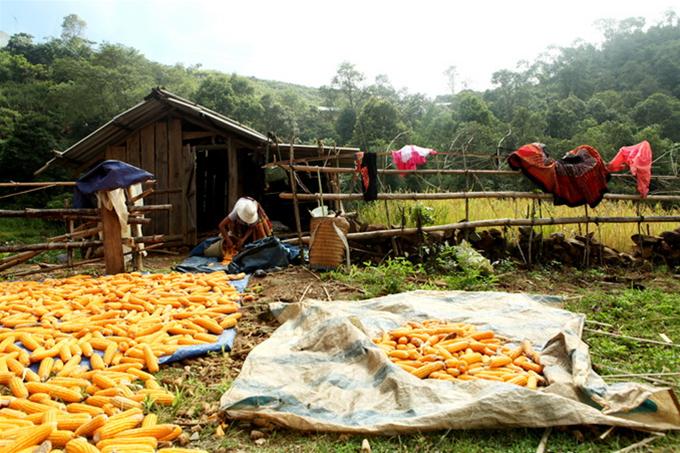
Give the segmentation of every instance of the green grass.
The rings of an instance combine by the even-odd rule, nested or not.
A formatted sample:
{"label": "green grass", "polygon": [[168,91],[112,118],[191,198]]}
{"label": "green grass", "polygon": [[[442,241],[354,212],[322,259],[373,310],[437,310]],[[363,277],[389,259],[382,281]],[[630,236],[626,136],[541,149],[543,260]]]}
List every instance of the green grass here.
{"label": "green grass", "polygon": [[[63,223],[46,221],[39,219],[7,218],[0,218],[0,245],[32,244],[45,242],[48,237],[56,236],[67,232]],[[53,250],[44,252],[27,262],[32,263],[39,261],[44,262],[55,262],[58,255],[66,252],[62,250]],[[11,255],[14,253],[0,253],[0,258]]]}
{"label": "green grass", "polygon": [[39,219],[7,218],[0,218],[0,243],[23,244],[28,244],[42,242],[48,237],[62,234],[66,231],[63,223],[46,221]]}
{"label": "green grass", "polygon": [[[632,337],[645,338],[661,341],[660,333],[664,334],[676,342],[680,342],[680,295],[655,289],[638,290],[628,289],[620,293],[586,292],[581,300],[569,302],[566,307],[570,310],[585,313],[590,321],[604,323],[600,325],[588,324],[586,327]],[[602,375],[627,373],[680,372],[680,348],[654,345],[621,338],[615,338],[594,333],[586,332],[584,336],[590,347],[593,362]],[[676,391],[680,391],[680,376],[665,376],[658,378],[674,384]]]}
{"label": "green grass", "polygon": [[454,256],[454,248],[444,245],[437,252],[425,257],[425,264],[415,264],[405,257],[390,258],[381,264],[377,265],[366,263],[362,266],[353,265],[348,268],[344,267],[338,270],[325,273],[322,277],[328,280],[335,280],[362,288],[363,297],[369,298],[419,289],[432,290],[482,290],[487,288],[495,282],[497,278],[474,269],[464,269],[459,266]]}

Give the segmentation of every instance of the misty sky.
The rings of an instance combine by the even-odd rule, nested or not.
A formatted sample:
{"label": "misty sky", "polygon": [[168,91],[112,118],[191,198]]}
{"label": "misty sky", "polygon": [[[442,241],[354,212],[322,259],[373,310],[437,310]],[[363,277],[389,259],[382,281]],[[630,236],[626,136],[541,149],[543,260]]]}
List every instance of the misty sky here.
{"label": "misty sky", "polygon": [[609,0],[572,0],[568,2],[534,1],[430,1],[374,0],[312,1],[98,0],[76,1],[0,0],[0,30],[8,34],[28,32],[38,40],[59,35],[63,16],[74,12],[87,22],[86,38],[96,42],[104,41],[124,44],[138,49],[149,59],[167,64],[180,63],[260,78],[317,86],[329,83],[341,61],[351,61],[371,80],[378,74],[386,74],[395,87],[433,95],[449,92],[443,71],[455,64],[459,74],[456,88],[489,89],[492,72],[501,69],[514,69],[520,60],[532,61],[551,46],[570,46],[577,38],[596,43],[601,41],[601,33],[594,23],[599,19],[643,16],[649,25],[661,20],[664,12],[673,9],[680,14],[676,0],[613,1]]}

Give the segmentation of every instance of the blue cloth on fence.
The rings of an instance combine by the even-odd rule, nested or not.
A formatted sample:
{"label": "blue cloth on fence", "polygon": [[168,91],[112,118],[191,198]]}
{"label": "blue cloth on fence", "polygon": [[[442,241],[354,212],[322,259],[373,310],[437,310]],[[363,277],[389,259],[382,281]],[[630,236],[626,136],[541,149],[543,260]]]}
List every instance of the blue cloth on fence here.
{"label": "blue cloth on fence", "polygon": [[91,198],[91,195],[100,190],[111,190],[119,188],[124,188],[153,178],[152,174],[144,170],[123,162],[115,160],[107,160],[102,162],[83,175],[77,180],[73,198],[73,206],[76,208],[91,208],[96,207]]}

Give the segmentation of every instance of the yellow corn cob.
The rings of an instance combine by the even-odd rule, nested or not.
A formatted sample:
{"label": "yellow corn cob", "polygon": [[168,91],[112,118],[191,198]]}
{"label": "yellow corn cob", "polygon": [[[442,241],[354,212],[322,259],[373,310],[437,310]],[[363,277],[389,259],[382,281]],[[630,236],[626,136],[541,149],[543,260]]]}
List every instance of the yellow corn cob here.
{"label": "yellow corn cob", "polygon": [[39,445],[48,438],[55,428],[53,424],[44,424],[30,428],[21,428],[24,432],[14,440],[14,442],[7,447],[2,448],[4,453],[16,453],[22,450],[30,447]]}
{"label": "yellow corn cob", "polygon": [[82,403],[72,403],[66,406],[66,410],[70,413],[87,413],[94,417],[98,415],[105,413],[102,408]]}
{"label": "yellow corn cob", "polygon": [[106,364],[105,365],[104,361],[100,355],[96,353],[93,353],[90,357],[90,361],[92,369],[96,370],[100,370],[105,368]]}
{"label": "yellow corn cob", "polygon": [[115,381],[108,377],[100,373],[98,373],[91,376],[92,383],[103,389],[109,388],[116,387]]}
{"label": "yellow corn cob", "polygon": [[112,398],[111,403],[116,407],[125,410],[133,408],[141,408],[142,404],[139,402],[129,398],[121,396],[116,396]]}
{"label": "yellow corn cob", "polygon": [[138,369],[134,368],[130,368],[126,371],[144,381],[151,380],[153,379],[153,375],[150,374]]}
{"label": "yellow corn cob", "polygon": [[210,318],[206,317],[197,317],[192,319],[193,322],[209,331],[210,332],[217,335],[221,334],[224,330],[217,322]]}
{"label": "yellow corn cob", "polygon": [[49,436],[47,440],[51,442],[52,446],[59,447],[63,447],[70,441],[74,438],[74,434],[72,431],[62,430],[54,430]]}
{"label": "yellow corn cob", "polygon": [[[182,431],[181,427],[177,425],[173,425],[173,430],[167,435],[158,439],[161,441],[165,441],[169,442],[175,439],[181,435]],[[161,425],[157,425],[155,426],[159,426]]]}
{"label": "yellow corn cob", "polygon": [[152,373],[155,373],[159,371],[159,367],[157,359],[155,355],[148,344],[143,344],[142,346],[144,354],[144,358],[146,362],[147,369]]}
{"label": "yellow corn cob", "polygon": [[141,427],[145,428],[155,426],[157,423],[157,415],[152,413],[148,413],[144,418]]}
{"label": "yellow corn cob", "polygon": [[29,368],[25,369],[24,377],[24,381],[27,382],[39,382],[41,381],[39,376],[34,371]]}
{"label": "yellow corn cob", "polygon": [[46,380],[50,376],[54,362],[54,359],[51,357],[47,357],[41,361],[38,371],[38,375],[42,381]]}
{"label": "yellow corn cob", "polygon": [[158,441],[155,437],[148,436],[146,437],[119,437],[108,439],[106,439],[96,443],[97,448],[102,449],[108,446],[115,445],[119,446],[128,445],[144,445],[148,446],[152,448],[156,448]]}
{"label": "yellow corn cob", "polygon": [[99,449],[88,443],[85,438],[80,437],[70,441],[66,444],[65,449],[66,453],[101,453]]}
{"label": "yellow corn cob", "polygon": [[40,345],[38,341],[36,340],[34,336],[29,333],[22,333],[20,337],[20,340],[25,347],[30,350],[33,351],[39,347]]}
{"label": "yellow corn cob", "polygon": [[113,437],[123,431],[131,429],[139,425],[142,421],[144,417],[140,414],[136,414],[129,417],[120,419],[109,420],[101,427],[95,431],[93,438],[95,442]]}
{"label": "yellow corn cob", "polygon": [[42,403],[38,403],[30,401],[26,399],[16,398],[9,402],[9,408],[24,412],[28,414],[42,413],[52,408],[50,406]]}
{"label": "yellow corn cob", "polygon": [[89,422],[92,418],[89,414],[85,413],[67,413],[63,414],[57,414],[57,429],[64,430],[75,431],[82,425]]}
{"label": "yellow corn cob", "polygon": [[85,403],[89,405],[98,407],[102,407],[106,404],[112,403],[111,402],[111,397],[101,396],[89,396],[85,401]]}
{"label": "yellow corn cob", "polygon": [[93,434],[96,430],[100,428],[106,423],[108,419],[107,415],[103,413],[95,416],[85,424],[79,426],[75,431],[75,436],[80,436],[87,437]]}
{"label": "yellow corn cob", "polygon": [[170,424],[158,424],[152,427],[142,428],[136,428],[123,431],[117,434],[117,438],[126,437],[131,437],[135,438],[142,437],[146,437],[150,436],[160,440],[164,438],[173,434],[175,429],[176,425]]}
{"label": "yellow corn cob", "polygon": [[107,365],[111,364],[112,360],[113,360],[114,356],[118,350],[118,347],[116,343],[110,342],[112,343],[109,343],[105,350],[103,358],[104,363]]}
{"label": "yellow corn cob", "polygon": [[42,424],[55,424],[56,426],[57,420],[57,416],[58,412],[57,409],[50,409],[42,414],[42,418],[41,420]]}
{"label": "yellow corn cob", "polygon": [[66,402],[72,403],[82,401],[82,394],[78,391],[57,385],[48,383],[29,382],[25,385],[29,392],[34,393],[42,392],[58,398]]}
{"label": "yellow corn cob", "polygon": [[86,379],[82,378],[70,377],[53,377],[47,383],[57,385],[64,387],[77,387],[82,388],[87,387],[91,383]]}
{"label": "yellow corn cob", "polygon": [[122,419],[128,418],[135,415],[143,415],[143,411],[139,408],[133,408],[118,413],[112,416],[110,416],[109,421],[111,422]]}
{"label": "yellow corn cob", "polygon": [[438,361],[436,362],[432,362],[428,363],[416,369],[412,374],[417,377],[422,379],[428,376],[433,372],[441,370],[447,368],[443,362]]}
{"label": "yellow corn cob", "polygon": [[24,384],[20,378],[13,376],[9,382],[9,387],[12,394],[18,398],[28,398],[29,392]]}
{"label": "yellow corn cob", "polygon": [[101,453],[154,453],[155,449],[147,445],[142,444],[138,444],[122,445],[115,444],[108,446],[101,449]]}

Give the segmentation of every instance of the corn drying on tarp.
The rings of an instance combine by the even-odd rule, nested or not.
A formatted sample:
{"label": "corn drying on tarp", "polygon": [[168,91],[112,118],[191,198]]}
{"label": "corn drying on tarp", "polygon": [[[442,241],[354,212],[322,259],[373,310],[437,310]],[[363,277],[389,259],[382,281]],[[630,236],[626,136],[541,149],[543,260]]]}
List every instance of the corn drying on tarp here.
{"label": "corn drying on tarp", "polygon": [[[301,430],[374,433],[409,432],[442,429],[513,427],[539,427],[582,424],[598,424],[657,430],[680,429],[680,410],[672,390],[631,383],[607,385],[592,369],[587,345],[580,339],[585,317],[556,307],[543,296],[492,292],[450,292],[416,291],[358,302],[309,300],[293,304],[273,304],[272,309],[282,324],[270,338],[252,350],[234,384],[221,398],[221,407],[229,417],[240,419],[259,419]],[[421,380],[398,367],[371,341],[383,331],[396,328],[410,321],[420,321],[438,319],[472,324],[483,330],[490,329],[514,342],[528,339],[541,354],[548,386],[534,391],[508,383],[481,380],[453,382],[430,379]]]}
{"label": "corn drying on tarp", "polygon": [[[217,338],[215,342],[202,344],[183,346],[170,355],[165,355],[158,358],[158,364],[165,364],[205,355],[210,352],[231,351],[236,335],[236,328],[227,328]],[[235,288],[237,292],[243,293],[248,285],[249,275],[245,275],[243,278],[236,280],[230,280],[229,284]],[[90,370],[91,366],[89,358],[83,357],[80,364]],[[37,371],[40,363],[33,363],[30,367],[33,371]],[[16,344],[23,349],[28,350],[19,340]],[[103,356],[103,351],[95,350],[94,353]],[[0,326],[3,324],[0,320]]]}

